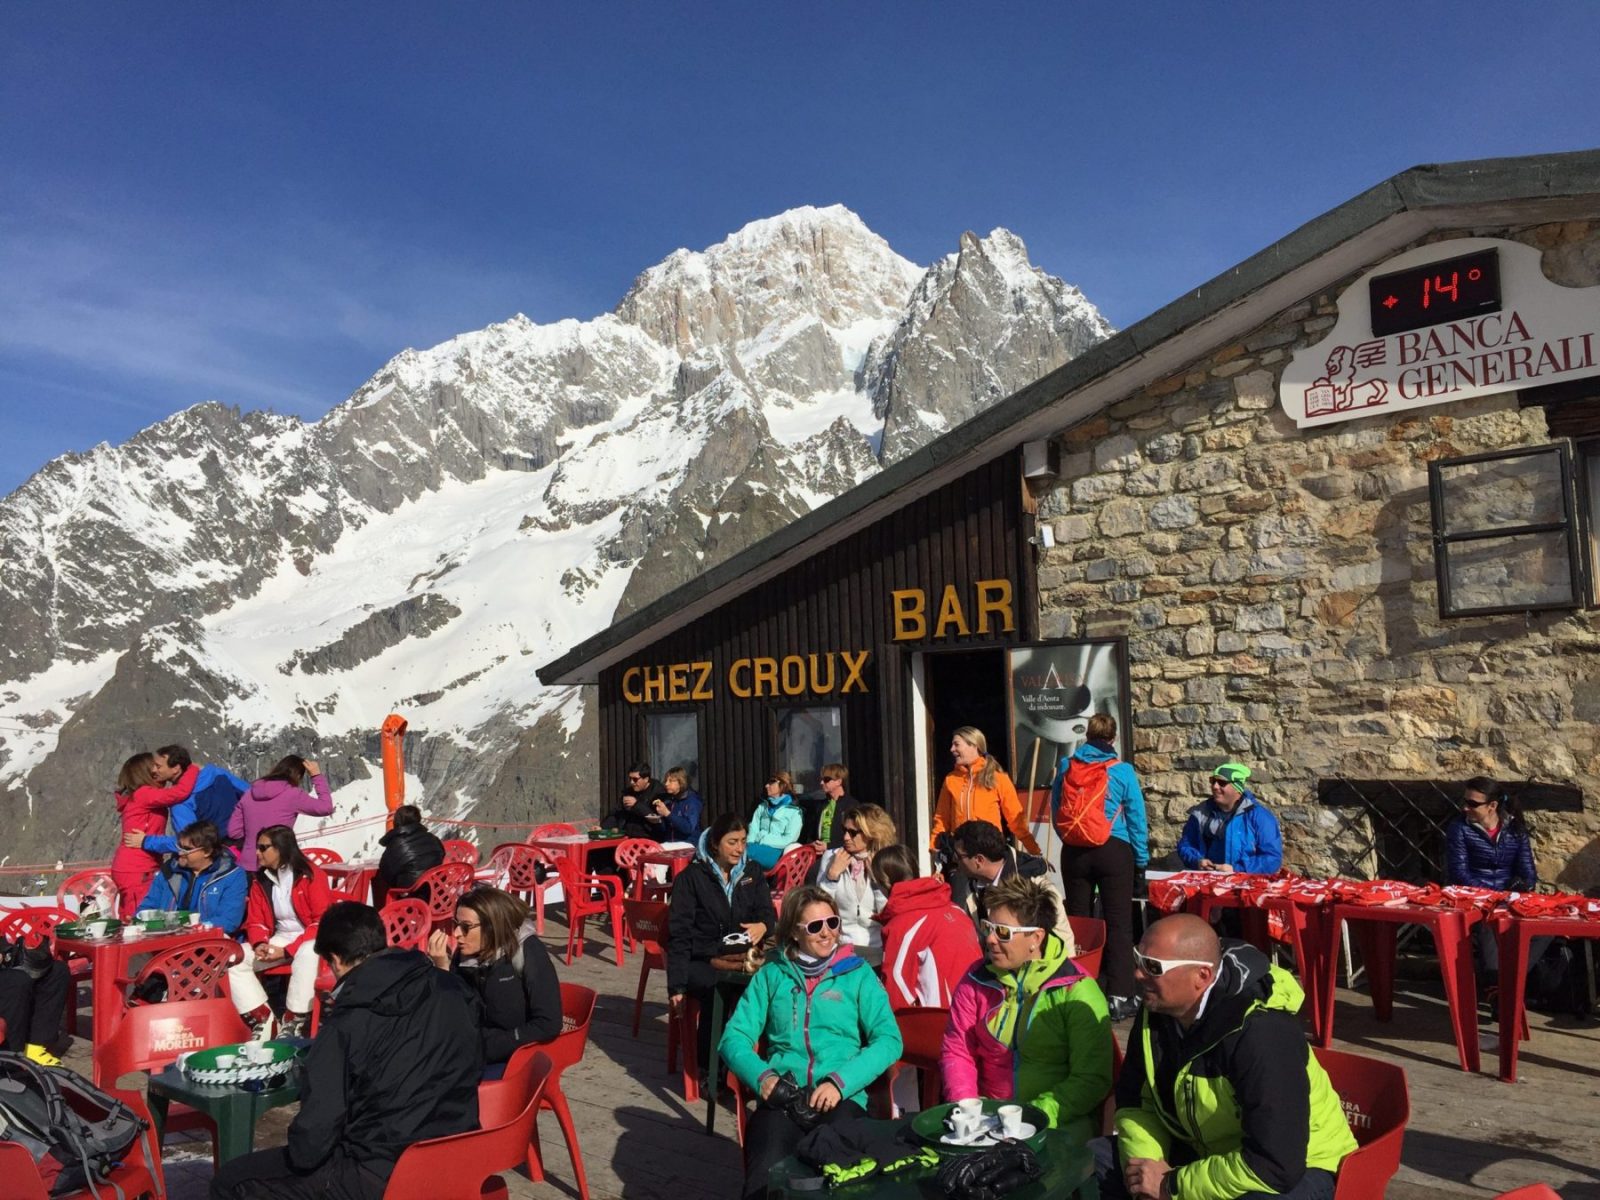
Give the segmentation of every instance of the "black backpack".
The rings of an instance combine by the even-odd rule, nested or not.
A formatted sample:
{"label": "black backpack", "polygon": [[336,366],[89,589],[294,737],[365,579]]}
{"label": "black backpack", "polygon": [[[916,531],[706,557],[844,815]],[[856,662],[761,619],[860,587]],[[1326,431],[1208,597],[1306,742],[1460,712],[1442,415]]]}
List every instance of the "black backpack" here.
{"label": "black backpack", "polygon": [[1566,1015],[1587,1016],[1591,1010],[1596,990],[1596,982],[1582,946],[1569,939],[1557,937],[1546,949],[1544,953],[1529,969],[1525,992],[1527,1006],[1541,1012]]}
{"label": "black backpack", "polygon": [[[52,1197],[87,1187],[93,1195],[126,1199],[123,1188],[103,1181],[138,1140],[148,1160],[148,1147],[139,1137],[149,1124],[125,1104],[68,1069],[42,1067],[16,1052],[0,1052],[0,1140],[20,1143],[32,1154]],[[83,1117],[78,1108],[103,1112],[99,1118]]]}

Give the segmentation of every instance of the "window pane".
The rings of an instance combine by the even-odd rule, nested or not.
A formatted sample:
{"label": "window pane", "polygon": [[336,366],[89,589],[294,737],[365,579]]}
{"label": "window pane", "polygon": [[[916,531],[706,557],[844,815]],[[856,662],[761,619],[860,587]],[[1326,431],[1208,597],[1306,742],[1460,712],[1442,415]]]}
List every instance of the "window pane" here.
{"label": "window pane", "polygon": [[1447,547],[1451,610],[1455,612],[1476,609],[1561,606],[1575,603],[1566,533],[1560,531],[1453,543]]}
{"label": "window pane", "polygon": [[687,771],[691,787],[698,790],[698,742],[696,713],[648,714],[646,721],[648,751],[654,779],[659,782],[671,767],[682,767]]}
{"label": "window pane", "polygon": [[1440,466],[1446,534],[1451,534],[1564,521],[1565,515],[1559,453],[1551,452],[1477,462]]}
{"label": "window pane", "polygon": [[777,711],[778,752],[780,766],[792,775],[797,793],[812,793],[820,790],[820,771],[826,764],[843,760],[842,731],[839,708],[834,707],[783,709]]}

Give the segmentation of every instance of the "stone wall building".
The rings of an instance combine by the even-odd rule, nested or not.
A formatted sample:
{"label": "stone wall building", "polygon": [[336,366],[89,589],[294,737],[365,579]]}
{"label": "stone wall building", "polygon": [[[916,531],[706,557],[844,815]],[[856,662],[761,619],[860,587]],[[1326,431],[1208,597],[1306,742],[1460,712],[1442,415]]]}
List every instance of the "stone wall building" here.
{"label": "stone wall building", "polygon": [[[1224,756],[1255,764],[1260,789],[1284,819],[1289,862],[1317,874],[1371,871],[1372,819],[1364,810],[1318,805],[1318,784],[1335,778],[1459,781],[1476,775],[1574,784],[1589,801],[1582,812],[1532,812],[1541,876],[1578,887],[1600,882],[1600,808],[1600,616],[1592,607],[1481,617],[1440,617],[1427,466],[1438,459],[1552,442],[1545,409],[1514,392],[1299,430],[1278,403],[1279,378],[1295,350],[1323,342],[1334,323],[1335,299],[1361,273],[1356,271],[1060,434],[1062,481],[1039,496],[1038,515],[1051,523],[1056,543],[1038,566],[1042,637],[1128,635],[1137,761],[1149,795],[1171,820],[1152,823],[1152,841],[1169,850],[1205,774]],[[1491,226],[1429,236],[1416,246],[1470,232],[1539,248],[1547,277],[1568,287],[1600,286],[1600,219],[1511,227]]]}
{"label": "stone wall building", "polygon": [[[898,813],[906,841],[924,841],[958,687],[1004,689],[993,705],[1013,704],[1010,656],[992,686],[983,663],[1034,645],[1112,638],[1126,673],[1115,709],[1151,802],[1153,852],[1171,849],[1213,766],[1237,758],[1254,767],[1253,785],[1284,821],[1287,866],[1313,873],[1436,875],[1442,830],[1465,778],[1483,773],[1502,781],[1531,811],[1541,878],[1577,889],[1600,883],[1600,614],[1590,537],[1600,533],[1600,152],[1416,168],[1367,191],[976,417],[900,463],[541,669],[545,682],[597,682],[611,712],[602,752],[615,764],[642,752],[652,704],[623,707],[625,674],[712,655],[712,634],[741,655],[822,653],[843,627],[870,653],[854,746],[874,769],[851,790]],[[980,580],[1017,598],[1016,627],[985,631],[966,621],[932,621],[941,578],[963,595]],[[978,559],[984,536],[960,498],[1004,499],[1003,460],[1018,483],[1014,516],[995,511],[982,527],[1023,543]],[[782,719],[741,723],[759,758],[782,760]],[[897,618],[908,583],[927,589],[930,621],[910,629]],[[1000,753],[1019,780],[1038,773],[1015,735]],[[661,713],[711,712],[683,697]],[[827,704],[801,688],[786,704]]]}

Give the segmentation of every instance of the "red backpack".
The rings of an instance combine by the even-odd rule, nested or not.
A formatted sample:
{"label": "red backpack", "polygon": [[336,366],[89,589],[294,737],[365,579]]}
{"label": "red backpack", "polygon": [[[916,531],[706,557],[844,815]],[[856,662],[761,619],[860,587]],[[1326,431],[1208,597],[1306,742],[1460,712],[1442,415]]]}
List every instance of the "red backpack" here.
{"label": "red backpack", "polygon": [[1105,805],[1109,769],[1120,761],[1114,758],[1096,762],[1087,762],[1072,757],[1062,785],[1061,802],[1056,814],[1056,827],[1064,844],[1081,847],[1094,847],[1106,844],[1112,834],[1112,826],[1123,807],[1119,804],[1110,818],[1106,816]]}

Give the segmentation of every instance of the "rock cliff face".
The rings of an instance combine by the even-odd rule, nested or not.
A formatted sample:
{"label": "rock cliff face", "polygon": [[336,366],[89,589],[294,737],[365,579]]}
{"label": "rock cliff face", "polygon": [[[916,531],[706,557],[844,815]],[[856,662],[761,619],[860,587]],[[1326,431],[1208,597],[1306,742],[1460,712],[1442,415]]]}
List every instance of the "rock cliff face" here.
{"label": "rock cliff face", "polygon": [[[641,275],[612,314],[539,326],[522,316],[392,360],[350,398],[316,423],[207,404],[178,413],[127,442],[51,461],[0,506],[0,804],[13,862],[108,855],[114,835],[108,785],[128,753],[176,739],[248,775],[292,748],[317,754],[336,785],[336,823],[376,811],[377,726],[391,708],[407,713],[412,795],[431,810],[515,821],[591,808],[593,728],[577,690],[539,688],[534,666],[788,522],[1106,335],[1106,323],[1075,289],[1036,270],[1013,234],[963,235],[960,250],[925,271],[900,257],[850,211],[798,209],[750,225],[703,252],[679,251]],[[371,827],[349,834],[348,849],[371,841]]]}
{"label": "rock cliff face", "polygon": [[1113,329],[1078,290],[1031,265],[1023,241],[1002,228],[981,239],[968,232],[961,237],[959,250],[925,272],[892,335],[873,347],[864,373],[876,414],[884,419],[882,461],[893,462],[1015,390],[1023,382],[1039,378],[1108,336]]}

